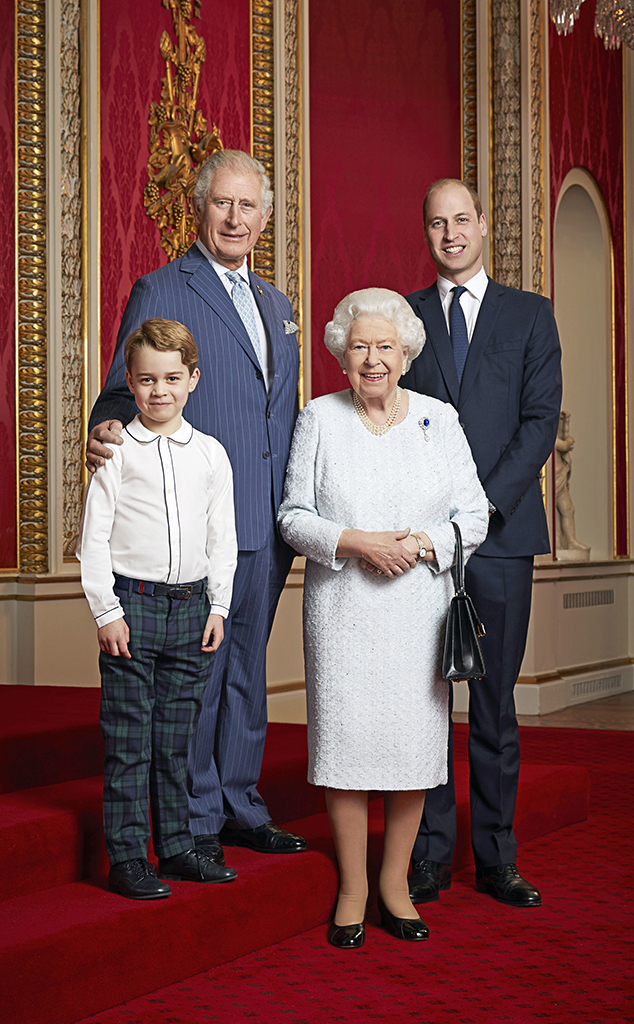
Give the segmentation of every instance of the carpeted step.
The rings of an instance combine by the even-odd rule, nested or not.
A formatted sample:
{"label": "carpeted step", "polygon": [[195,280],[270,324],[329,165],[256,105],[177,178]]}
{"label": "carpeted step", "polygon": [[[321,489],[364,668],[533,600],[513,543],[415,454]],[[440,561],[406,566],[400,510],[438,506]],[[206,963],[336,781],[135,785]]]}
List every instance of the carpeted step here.
{"label": "carpeted step", "polygon": [[221,885],[170,883],[174,894],[167,899],[144,903],[128,900],[107,891],[104,879],[78,882],[6,901],[0,905],[0,974],[2,981],[3,1020],[36,1024],[62,1024],[236,958],[329,920],[338,888],[326,814],[294,822],[292,828],[311,835],[311,850],[302,854],[270,856],[232,848],[230,862],[239,871],[237,881]]}
{"label": "carpeted step", "polygon": [[[6,1019],[37,1024],[64,1024],[226,962],[326,922],[332,913],[337,887],[337,875],[327,816],[322,813],[292,822],[288,826],[306,837],[310,850],[300,855],[268,856],[237,848],[227,848],[227,861],[239,871],[237,881],[223,885],[204,886],[193,883],[174,883],[170,899],[139,904],[107,892],[104,878],[68,884],[4,901],[0,906],[0,966]],[[585,768],[536,765],[522,769],[515,825],[523,841],[587,817],[589,785]],[[371,883],[370,902],[374,902],[382,847],[382,799],[374,799],[370,806],[369,872]],[[459,827],[462,833],[467,812],[467,766],[459,763],[456,774],[459,797]],[[468,860],[463,843],[454,860],[454,871],[466,866]],[[94,800],[94,780],[87,780],[84,795]]]}
{"label": "carpeted step", "polygon": [[[102,777],[96,777],[0,796],[0,900],[48,889],[107,872],[108,865],[103,840],[101,799]],[[529,765],[522,768],[515,824],[516,833],[520,842],[586,818],[588,813],[588,776],[583,768]],[[304,809],[315,812],[322,811],[323,793],[306,783],[306,765],[298,748],[292,758],[293,737],[289,736],[288,761],[282,762],[275,756],[276,738],[272,734],[266,746],[271,748],[264,767],[261,790],[276,821],[283,822],[298,815]],[[473,863],[469,842],[468,767],[463,761],[455,765],[459,838],[453,863],[456,870]]]}

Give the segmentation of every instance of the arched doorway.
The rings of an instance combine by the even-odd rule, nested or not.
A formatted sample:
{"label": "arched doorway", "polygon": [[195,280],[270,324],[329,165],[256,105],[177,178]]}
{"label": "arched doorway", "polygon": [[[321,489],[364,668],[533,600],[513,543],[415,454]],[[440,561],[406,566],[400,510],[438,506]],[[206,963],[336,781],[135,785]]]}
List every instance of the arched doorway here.
{"label": "arched doorway", "polygon": [[612,251],[608,220],[601,194],[592,176],[581,168],[575,168],[566,176],[559,194],[555,216],[553,254],[554,276],[554,307],[561,338],[563,357],[563,409],[570,413],[570,433],[575,438],[569,491],[575,507],[576,538],[590,547],[592,561],[613,558],[613,497],[612,322]]}

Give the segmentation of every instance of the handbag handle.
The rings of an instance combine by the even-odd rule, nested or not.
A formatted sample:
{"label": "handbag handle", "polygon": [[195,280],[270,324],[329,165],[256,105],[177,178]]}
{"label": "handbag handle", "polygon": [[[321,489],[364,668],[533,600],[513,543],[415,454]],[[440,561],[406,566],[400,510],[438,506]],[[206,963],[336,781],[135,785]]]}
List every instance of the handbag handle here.
{"label": "handbag handle", "polygon": [[454,521],[450,524],[454,527],[456,543],[455,552],[455,563],[452,572],[456,594],[464,592],[464,564],[462,540],[460,526]]}

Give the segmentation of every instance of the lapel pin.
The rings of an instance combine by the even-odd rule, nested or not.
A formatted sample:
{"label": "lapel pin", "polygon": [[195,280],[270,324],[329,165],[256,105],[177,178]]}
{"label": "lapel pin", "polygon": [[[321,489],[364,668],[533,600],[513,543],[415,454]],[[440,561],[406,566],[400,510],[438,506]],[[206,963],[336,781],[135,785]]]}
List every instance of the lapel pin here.
{"label": "lapel pin", "polygon": [[261,296],[263,295],[263,293],[262,289],[258,286],[256,286],[258,291]]}

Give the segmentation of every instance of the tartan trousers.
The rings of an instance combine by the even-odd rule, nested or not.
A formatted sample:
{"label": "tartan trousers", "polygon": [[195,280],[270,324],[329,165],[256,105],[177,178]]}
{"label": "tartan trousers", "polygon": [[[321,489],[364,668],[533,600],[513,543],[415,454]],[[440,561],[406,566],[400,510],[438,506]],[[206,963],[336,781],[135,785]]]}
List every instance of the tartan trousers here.
{"label": "tartan trousers", "polygon": [[149,804],[151,808],[153,848],[158,857],[168,858],[193,847],[186,786],[188,746],[196,725],[215,655],[200,650],[210,605],[205,591],[184,600],[133,592],[133,582],[118,578],[115,586],[130,632],[130,659],[100,652],[101,688],[100,724],[106,747],[103,800],[104,826],[107,852],[112,865],[133,859],[147,857],[150,829]]}

